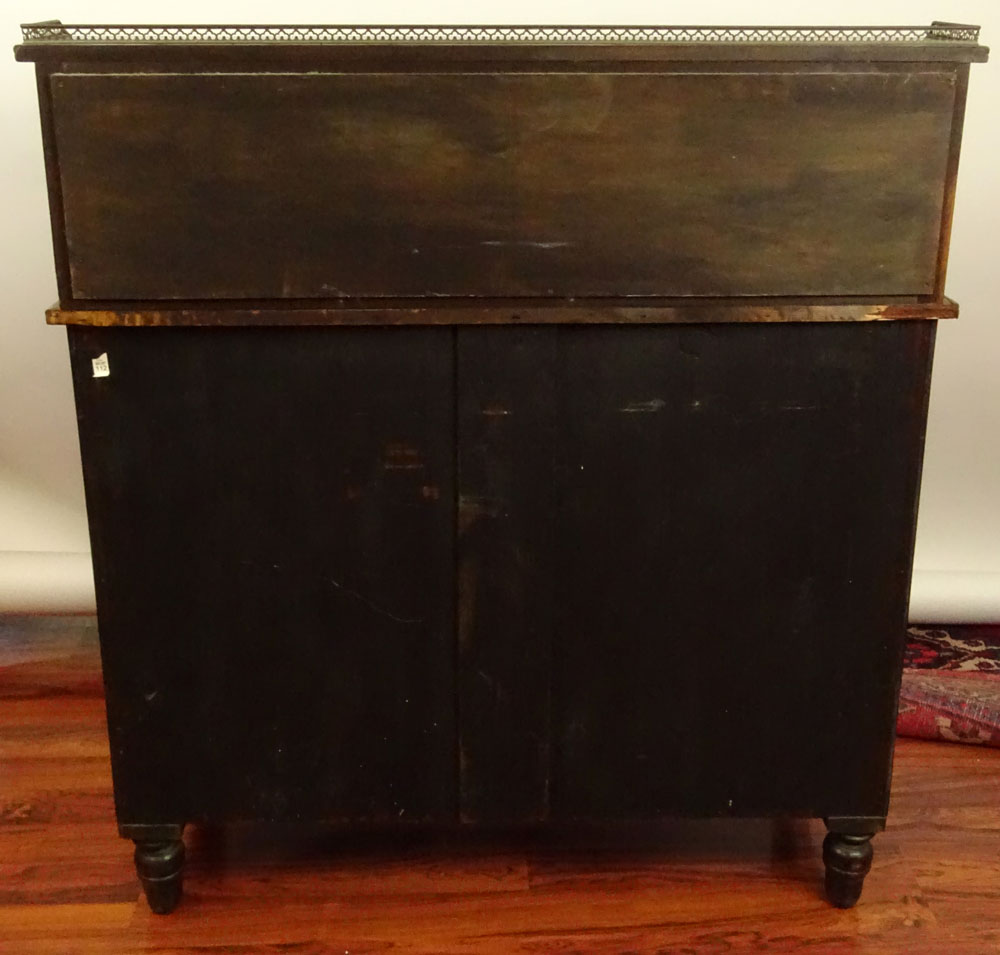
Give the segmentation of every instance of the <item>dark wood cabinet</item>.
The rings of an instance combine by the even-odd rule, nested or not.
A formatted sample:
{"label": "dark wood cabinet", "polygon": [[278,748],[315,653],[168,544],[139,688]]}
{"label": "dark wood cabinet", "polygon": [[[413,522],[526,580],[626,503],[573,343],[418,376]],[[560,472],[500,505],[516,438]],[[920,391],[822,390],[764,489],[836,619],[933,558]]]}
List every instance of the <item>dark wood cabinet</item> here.
{"label": "dark wood cabinet", "polygon": [[243,820],[506,823],[647,818],[671,814],[824,817],[830,830],[824,852],[832,902],[854,904],[885,818],[935,323],[958,313],[942,290],[969,61],[986,59],[973,26],[856,29],[91,27],[30,24],[17,56],[37,63],[60,298],[48,321],[68,326],[95,571],[118,819],[154,910],[169,911],[180,897],[183,824]]}
{"label": "dark wood cabinet", "polygon": [[[445,819],[455,815],[455,730],[453,336],[450,329],[225,329],[137,329],[72,327],[70,339],[99,587],[116,598],[100,605],[101,630],[118,809],[121,821],[320,817]],[[106,352],[111,375],[93,378],[92,357]]]}

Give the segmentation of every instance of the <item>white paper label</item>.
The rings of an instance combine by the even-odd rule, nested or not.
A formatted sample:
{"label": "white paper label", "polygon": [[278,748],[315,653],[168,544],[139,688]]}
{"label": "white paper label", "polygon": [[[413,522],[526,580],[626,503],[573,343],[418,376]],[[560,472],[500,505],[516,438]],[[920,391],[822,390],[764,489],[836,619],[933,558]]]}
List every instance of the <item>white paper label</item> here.
{"label": "white paper label", "polygon": [[107,377],[110,375],[110,371],[108,357],[107,353],[104,353],[92,360],[93,378]]}

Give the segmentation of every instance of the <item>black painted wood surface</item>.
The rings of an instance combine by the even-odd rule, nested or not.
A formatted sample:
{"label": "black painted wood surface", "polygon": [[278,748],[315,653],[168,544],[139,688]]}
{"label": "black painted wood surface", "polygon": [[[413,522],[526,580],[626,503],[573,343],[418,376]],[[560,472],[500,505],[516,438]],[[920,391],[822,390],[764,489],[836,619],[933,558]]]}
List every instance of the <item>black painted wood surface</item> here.
{"label": "black painted wood surface", "polygon": [[[70,338],[92,542],[118,816],[124,825],[249,818],[451,819],[455,815],[454,482],[452,330],[345,330],[73,329]],[[93,378],[91,360],[106,354],[110,375]]]}
{"label": "black painted wood surface", "polygon": [[[934,324],[902,321],[864,324],[378,329],[70,329],[97,583],[119,820],[127,829],[200,820],[317,818],[507,822],[575,818],[620,819],[679,812],[884,817]],[[104,354],[110,374],[94,378],[92,361]]]}
{"label": "black painted wood surface", "polygon": [[459,491],[458,579],[459,715],[461,758],[461,815],[465,821],[516,822],[548,818],[551,764],[550,691],[553,676],[552,635],[556,611],[553,575],[562,546],[555,470],[564,422],[555,403],[558,392],[559,337],[543,327],[457,328]]}
{"label": "black painted wood surface", "polygon": [[562,451],[558,565],[553,571],[560,614],[554,631],[551,812],[557,816],[634,816],[681,810],[702,813],[838,815],[884,815],[904,631],[934,324],[896,323],[884,326],[796,326],[676,328],[670,337],[645,329],[584,329],[562,338],[559,447]]}
{"label": "black painted wood surface", "polygon": [[497,822],[514,816],[608,819],[675,813],[884,817],[909,579],[934,323],[878,325],[459,329],[459,429],[461,510],[459,611],[463,811],[467,818]]}
{"label": "black painted wood surface", "polygon": [[746,69],[664,72],[590,66],[587,72],[492,71],[397,73],[229,73],[57,72],[49,77],[55,147],[70,296],[77,300],[329,299],[404,296],[538,296],[917,295],[934,293],[946,197],[954,171],[948,165],[954,116],[961,111],[955,65],[816,66],[793,71],[775,64]]}

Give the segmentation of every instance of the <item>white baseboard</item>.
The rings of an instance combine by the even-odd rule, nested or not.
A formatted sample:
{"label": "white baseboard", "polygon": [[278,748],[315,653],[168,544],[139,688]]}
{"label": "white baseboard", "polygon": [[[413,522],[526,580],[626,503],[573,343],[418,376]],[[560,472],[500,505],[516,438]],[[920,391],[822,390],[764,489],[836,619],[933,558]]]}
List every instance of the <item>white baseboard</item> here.
{"label": "white baseboard", "polygon": [[37,552],[33,551],[0,551],[0,613],[95,613],[95,595],[90,553]]}
{"label": "white baseboard", "polygon": [[909,620],[913,623],[957,624],[962,623],[1000,623],[1000,572],[954,571],[937,571],[916,569],[913,574],[909,612]]}

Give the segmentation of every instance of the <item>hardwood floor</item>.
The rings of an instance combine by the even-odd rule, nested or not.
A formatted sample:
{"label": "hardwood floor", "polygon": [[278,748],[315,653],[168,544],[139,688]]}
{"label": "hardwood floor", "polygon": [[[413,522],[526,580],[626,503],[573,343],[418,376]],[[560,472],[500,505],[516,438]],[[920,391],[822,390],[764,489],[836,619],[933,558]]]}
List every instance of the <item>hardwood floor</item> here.
{"label": "hardwood floor", "polygon": [[902,739],[897,748],[890,829],[875,839],[875,861],[858,908],[834,910],[822,899],[821,822],[686,821],[611,830],[501,832],[409,831],[358,833],[271,828],[189,829],[185,898],[173,916],[154,916],[140,897],[128,843],[118,838],[115,826],[96,636],[93,620],[0,618],[0,953],[14,955],[153,952],[162,955],[361,955],[365,953],[518,953],[572,955],[772,953],[1000,953],[1000,750]]}

